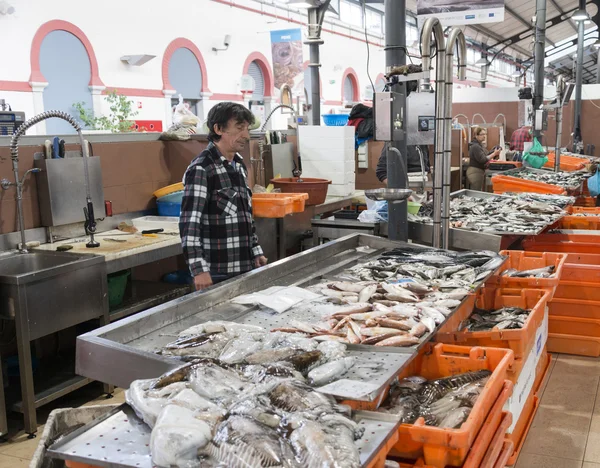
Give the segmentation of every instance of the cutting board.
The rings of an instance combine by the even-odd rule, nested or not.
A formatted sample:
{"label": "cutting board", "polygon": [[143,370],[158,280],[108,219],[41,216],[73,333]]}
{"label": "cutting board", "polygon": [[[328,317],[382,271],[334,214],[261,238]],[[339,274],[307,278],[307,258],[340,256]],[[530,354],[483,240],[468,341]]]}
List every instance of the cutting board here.
{"label": "cutting board", "polygon": [[104,239],[111,236],[107,235],[95,238],[100,244],[100,246],[96,248],[87,248],[86,245],[87,241],[72,244],[66,243],[73,246],[73,249],[69,252],[88,253],[102,255],[121,252],[141,247],[143,247],[173,239],[173,236],[158,235],[156,238],[148,237],[143,237],[140,235],[130,235],[132,236],[115,235],[114,238],[126,240],[126,242],[111,242]]}

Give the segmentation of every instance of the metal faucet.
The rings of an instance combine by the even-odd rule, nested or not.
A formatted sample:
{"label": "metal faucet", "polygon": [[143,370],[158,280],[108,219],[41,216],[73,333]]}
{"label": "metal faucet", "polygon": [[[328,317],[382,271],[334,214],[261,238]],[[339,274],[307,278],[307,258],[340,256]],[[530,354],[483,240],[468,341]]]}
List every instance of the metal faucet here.
{"label": "metal faucet", "polygon": [[51,110],[37,115],[31,118],[21,125],[11,138],[10,149],[15,182],[11,183],[6,180],[0,181],[0,186],[5,190],[12,186],[16,187],[16,195],[19,227],[21,235],[21,244],[19,250],[22,253],[27,253],[22,199],[23,191],[23,184],[26,176],[31,172],[40,172],[40,169],[35,168],[27,171],[21,180],[19,179],[18,164],[18,142],[28,129],[38,123],[53,117],[60,118],[66,121],[74,127],[78,134],[82,150],[84,165],[86,197],[86,205],[83,209],[86,221],[84,225],[86,233],[90,235],[90,241],[85,245],[89,248],[99,247],[100,244],[94,240],[94,235],[96,231],[96,225],[90,188],[88,162],[89,153],[83,137],[81,127],[73,117],[63,111]]}

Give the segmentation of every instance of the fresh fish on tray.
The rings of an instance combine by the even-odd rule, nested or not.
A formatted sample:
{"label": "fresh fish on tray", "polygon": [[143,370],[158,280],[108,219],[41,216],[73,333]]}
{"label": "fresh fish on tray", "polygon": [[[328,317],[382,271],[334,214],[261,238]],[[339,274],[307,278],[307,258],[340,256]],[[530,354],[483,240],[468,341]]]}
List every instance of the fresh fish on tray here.
{"label": "fresh fish on tray", "polygon": [[489,311],[475,308],[471,316],[460,324],[459,331],[486,331],[494,329],[504,330],[519,329],[523,327],[527,320],[531,311],[516,307],[505,307],[498,309]]}
{"label": "fresh fish on tray", "polygon": [[531,192],[517,193],[508,192],[502,194],[506,196],[529,203],[532,202],[539,202],[548,205],[555,206],[560,209],[563,209],[574,204],[576,200],[575,197],[563,195],[549,194],[540,194]]}
{"label": "fresh fish on tray", "polygon": [[[486,233],[528,233],[533,234],[554,223],[565,214],[558,206],[531,199],[511,198],[500,196],[492,196],[488,198],[482,198],[463,195],[451,199],[450,204],[450,223],[451,227]],[[433,206],[431,202],[422,206],[417,215],[409,215],[409,220],[422,223],[432,224]]]}
{"label": "fresh fish on tray", "polygon": [[566,188],[576,187],[580,186],[585,179],[591,175],[585,172],[564,172],[566,171],[555,172],[551,171],[535,172],[524,169],[513,173],[510,173],[509,176],[532,181],[541,182]]}
{"label": "fresh fish on tray", "polygon": [[468,417],[487,381],[492,372],[485,370],[480,370],[429,381],[419,376],[408,377],[393,384],[386,399],[378,411],[399,415],[401,423],[414,424],[421,416],[427,425],[449,428],[459,428]]}
{"label": "fresh fish on tray", "polygon": [[[127,393],[127,401],[152,427],[150,447],[153,465],[160,467],[299,467],[325,467],[356,468],[360,467],[360,456],[355,442],[364,432],[349,416],[348,407],[338,405],[334,398],[316,391],[300,377],[283,376],[273,371],[274,367],[284,368],[286,363],[250,364],[238,364],[231,366],[214,359],[204,359],[189,363],[156,379],[133,382]],[[333,374],[340,375],[340,370],[325,369],[321,366],[313,369],[313,377],[317,376],[327,381]],[[348,369],[354,362],[342,356],[343,368]],[[329,346],[329,352],[338,355],[341,348],[337,345]]]}
{"label": "fresh fish on tray", "polygon": [[501,274],[501,276],[520,278],[534,277],[537,278],[551,278],[555,277],[555,265],[551,265],[546,267],[534,269],[520,271],[515,269],[510,269],[504,270]]}

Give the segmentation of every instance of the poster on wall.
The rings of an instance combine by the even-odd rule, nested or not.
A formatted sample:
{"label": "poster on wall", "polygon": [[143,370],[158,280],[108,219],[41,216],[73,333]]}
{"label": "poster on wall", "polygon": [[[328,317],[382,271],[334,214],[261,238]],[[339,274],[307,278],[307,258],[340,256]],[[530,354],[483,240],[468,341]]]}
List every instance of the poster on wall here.
{"label": "poster on wall", "polygon": [[478,24],[500,22],[504,21],[504,0],[417,0],[417,14],[419,23],[430,17],[435,17],[439,19],[444,26],[463,25]]}
{"label": "poster on wall", "polygon": [[272,56],[275,87],[280,90],[283,85],[286,84],[293,88],[297,80],[303,80],[302,29],[296,29],[271,31],[271,40]]}

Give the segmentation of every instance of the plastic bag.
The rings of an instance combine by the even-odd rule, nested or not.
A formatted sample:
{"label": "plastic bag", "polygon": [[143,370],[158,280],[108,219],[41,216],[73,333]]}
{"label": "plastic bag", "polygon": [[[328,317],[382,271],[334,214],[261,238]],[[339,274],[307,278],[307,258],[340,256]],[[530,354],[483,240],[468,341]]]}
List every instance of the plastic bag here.
{"label": "plastic bag", "polygon": [[545,165],[548,161],[548,157],[546,156],[541,157],[537,155],[531,153],[544,153],[544,149],[539,142],[537,138],[534,138],[532,147],[524,153],[523,157],[523,161],[526,162],[534,168],[539,169]]}
{"label": "plastic bag", "polygon": [[600,193],[600,171],[596,171],[596,173],[591,177],[587,180],[587,184],[589,192],[591,197],[597,197]]}
{"label": "plastic bag", "polygon": [[174,125],[178,125],[191,126],[197,127],[201,120],[189,110],[189,104],[183,102],[182,94],[179,94],[179,103],[175,107],[172,120]]}
{"label": "plastic bag", "polygon": [[387,201],[377,201],[369,210],[365,210],[360,213],[357,219],[361,222],[368,223],[374,223],[388,220],[388,212]]}

